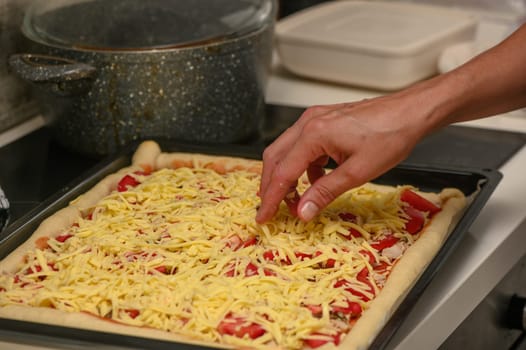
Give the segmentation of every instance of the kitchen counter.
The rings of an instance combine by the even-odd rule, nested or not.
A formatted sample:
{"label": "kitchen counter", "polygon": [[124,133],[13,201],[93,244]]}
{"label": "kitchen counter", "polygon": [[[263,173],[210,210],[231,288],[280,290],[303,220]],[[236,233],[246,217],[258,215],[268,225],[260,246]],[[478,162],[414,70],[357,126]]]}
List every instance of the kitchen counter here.
{"label": "kitchen counter", "polygon": [[[471,227],[465,238],[427,288],[388,346],[390,350],[425,349],[437,349],[498,283],[526,252],[526,187],[524,183],[524,175],[526,171],[526,147],[523,147],[498,169],[504,177]],[[287,73],[277,62],[274,67],[274,72],[269,84],[267,99],[268,103],[294,105],[304,107],[312,105],[354,101],[379,95],[379,92],[363,90],[355,88],[302,79]],[[480,120],[457,124],[461,126],[526,133],[526,111],[520,110],[514,112]]]}

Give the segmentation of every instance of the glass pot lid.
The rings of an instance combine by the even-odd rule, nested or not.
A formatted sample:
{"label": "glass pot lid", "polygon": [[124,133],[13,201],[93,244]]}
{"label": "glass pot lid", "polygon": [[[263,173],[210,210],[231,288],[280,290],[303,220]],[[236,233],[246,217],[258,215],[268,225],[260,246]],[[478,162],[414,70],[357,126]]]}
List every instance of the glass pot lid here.
{"label": "glass pot lid", "polygon": [[82,49],[131,50],[169,48],[193,46],[224,40],[249,33],[262,27],[274,20],[276,10],[274,0],[73,0],[62,0],[58,1],[38,0],[26,12],[22,31],[31,39],[46,45]]}

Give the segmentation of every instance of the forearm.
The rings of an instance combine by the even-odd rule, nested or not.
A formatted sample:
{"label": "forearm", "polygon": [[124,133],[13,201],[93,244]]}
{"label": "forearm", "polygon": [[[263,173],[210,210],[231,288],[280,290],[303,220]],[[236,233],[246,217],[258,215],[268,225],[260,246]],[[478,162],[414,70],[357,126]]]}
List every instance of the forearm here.
{"label": "forearm", "polygon": [[462,66],[452,71],[416,85],[404,92],[404,96],[418,96],[425,104],[425,113],[422,113],[422,121],[423,132],[427,133],[452,123],[485,117],[505,112],[526,106],[526,26],[523,26],[500,44],[478,56]]}

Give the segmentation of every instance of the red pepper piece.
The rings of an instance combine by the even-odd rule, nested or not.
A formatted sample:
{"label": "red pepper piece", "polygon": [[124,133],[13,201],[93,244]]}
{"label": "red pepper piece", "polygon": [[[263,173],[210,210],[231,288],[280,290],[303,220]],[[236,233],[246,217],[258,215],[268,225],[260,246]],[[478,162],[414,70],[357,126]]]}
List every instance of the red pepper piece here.
{"label": "red pepper piece", "polygon": [[129,175],[126,175],[120,180],[117,186],[117,190],[120,192],[122,192],[127,191],[129,187],[135,187],[141,183],[138,181],[133,177]]}

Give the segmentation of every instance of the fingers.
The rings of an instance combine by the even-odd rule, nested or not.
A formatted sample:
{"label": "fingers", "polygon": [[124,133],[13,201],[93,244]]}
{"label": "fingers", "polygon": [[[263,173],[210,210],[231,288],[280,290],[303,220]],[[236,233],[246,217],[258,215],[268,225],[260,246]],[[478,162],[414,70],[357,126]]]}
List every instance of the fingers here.
{"label": "fingers", "polygon": [[263,154],[263,167],[259,192],[262,197],[267,189],[271,178],[275,171],[277,165],[295,144],[303,130],[304,125],[309,121],[334,109],[344,105],[345,104],[336,104],[338,105],[326,106],[314,106],[309,108],[301,115],[296,123],[295,123],[278,137],[270,146],[266,148]]}
{"label": "fingers", "polygon": [[309,165],[307,169],[307,173],[308,177],[310,183],[313,184],[320,178],[325,175],[325,168],[328,163],[329,158],[328,156],[319,157],[316,161]]}
{"label": "fingers", "polygon": [[360,167],[357,160],[355,164],[352,155],[346,162],[327,174],[318,178],[305,192],[301,197],[298,206],[297,213],[299,218],[304,221],[309,221],[340,195],[351,188],[361,185],[368,180],[367,176],[354,170]]}
{"label": "fingers", "polygon": [[256,216],[256,222],[261,223],[266,222],[274,216],[278,209],[281,202],[287,195],[295,190],[298,178],[302,175],[308,165],[305,157],[296,158],[297,162],[291,162],[288,155],[284,159],[276,163],[271,174],[269,174],[269,180],[263,192],[260,192],[261,200],[261,205]]}

